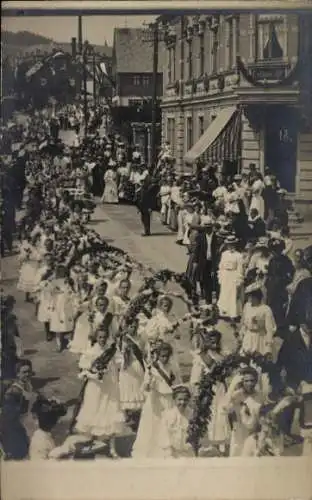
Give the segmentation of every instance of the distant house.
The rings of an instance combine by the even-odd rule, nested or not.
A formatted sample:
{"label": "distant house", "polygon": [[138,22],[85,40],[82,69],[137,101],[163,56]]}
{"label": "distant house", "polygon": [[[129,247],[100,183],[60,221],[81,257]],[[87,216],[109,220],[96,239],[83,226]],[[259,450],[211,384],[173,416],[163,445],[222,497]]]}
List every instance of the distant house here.
{"label": "distant house", "polygon": [[[115,124],[120,125],[120,131],[132,143],[139,144],[145,157],[150,158],[150,146],[151,114],[152,108],[151,103],[153,91],[153,43],[147,39],[146,30],[139,28],[115,28],[114,32],[112,62],[112,75],[115,85],[112,101],[112,113]],[[157,98],[161,99],[163,88],[163,76],[161,70],[157,74]],[[162,44],[159,44],[159,61],[158,68],[162,68]],[[159,110],[159,123],[160,121],[160,108]]]}

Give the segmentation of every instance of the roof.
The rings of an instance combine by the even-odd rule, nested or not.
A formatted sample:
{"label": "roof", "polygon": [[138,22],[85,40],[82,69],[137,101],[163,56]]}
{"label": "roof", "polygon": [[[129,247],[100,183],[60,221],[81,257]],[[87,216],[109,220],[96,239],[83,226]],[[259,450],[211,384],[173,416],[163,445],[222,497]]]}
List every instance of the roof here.
{"label": "roof", "polygon": [[153,69],[153,43],[146,41],[146,30],[141,28],[115,28],[114,35],[113,58],[115,58],[115,69],[116,73],[152,73]]}

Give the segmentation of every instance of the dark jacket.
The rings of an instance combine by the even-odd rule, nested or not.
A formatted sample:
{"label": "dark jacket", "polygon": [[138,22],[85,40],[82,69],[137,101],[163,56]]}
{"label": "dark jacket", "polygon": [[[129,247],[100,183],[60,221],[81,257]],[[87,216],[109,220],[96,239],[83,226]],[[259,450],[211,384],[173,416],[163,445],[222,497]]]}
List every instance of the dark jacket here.
{"label": "dark jacket", "polygon": [[277,366],[279,373],[284,369],[286,372],[286,381],[287,385],[295,389],[299,386],[300,382],[304,381],[308,383],[312,383],[312,341],[309,348],[306,345],[301,335],[299,327],[295,332],[289,333],[282,346],[278,355]]}

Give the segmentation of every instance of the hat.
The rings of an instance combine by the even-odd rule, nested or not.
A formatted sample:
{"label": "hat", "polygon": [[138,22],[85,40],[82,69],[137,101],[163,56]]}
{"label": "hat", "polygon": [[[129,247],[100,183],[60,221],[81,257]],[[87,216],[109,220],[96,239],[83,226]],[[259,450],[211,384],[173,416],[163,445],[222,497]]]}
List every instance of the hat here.
{"label": "hat", "polygon": [[201,218],[201,226],[213,226],[213,221],[212,217],[211,217],[208,215],[202,215]]}
{"label": "hat", "polygon": [[254,292],[257,291],[262,290],[262,283],[256,281],[247,286],[245,290],[245,294],[249,294]]}
{"label": "hat", "polygon": [[226,239],[225,242],[226,244],[231,245],[229,244],[234,244],[238,243],[239,240],[238,240],[234,234],[229,234]]}
{"label": "hat", "polygon": [[256,243],[254,248],[256,249],[259,248],[264,248],[268,247],[268,242],[269,242],[268,238],[264,237],[260,237]]}

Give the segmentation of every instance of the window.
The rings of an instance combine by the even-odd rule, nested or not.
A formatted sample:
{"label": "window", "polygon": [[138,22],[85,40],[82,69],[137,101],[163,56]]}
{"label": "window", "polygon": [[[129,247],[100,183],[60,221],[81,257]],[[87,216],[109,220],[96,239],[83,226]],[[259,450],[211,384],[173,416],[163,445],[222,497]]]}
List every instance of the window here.
{"label": "window", "polygon": [[192,44],[192,40],[191,40],[189,41],[188,42],[188,78],[189,80],[192,79],[193,75],[193,61]]}
{"label": "window", "polygon": [[181,51],[180,68],[180,78],[183,82],[184,78],[184,67],[185,49],[185,44],[183,40],[181,40]]}
{"label": "window", "polygon": [[281,59],[284,55],[287,42],[285,39],[287,36],[287,32],[285,32],[284,21],[283,16],[278,16],[270,15],[264,16],[259,15],[257,21],[257,36],[256,59],[264,60]]}
{"label": "window", "polygon": [[199,116],[198,118],[199,128],[199,137],[201,137],[203,135],[204,131],[204,118],[203,116]]}
{"label": "window", "polygon": [[168,79],[169,85],[172,81],[172,52],[170,46],[167,51],[168,53]]}
{"label": "window", "polygon": [[148,87],[150,84],[150,77],[148,76],[144,76],[143,79],[143,85],[144,87]]}
{"label": "window", "polygon": [[175,66],[176,60],[175,62],[176,56],[176,51],[175,47],[176,46],[172,47],[172,65],[172,78],[174,82],[176,79],[176,70]]}
{"label": "window", "polygon": [[211,49],[212,55],[212,63],[211,65],[212,69],[212,73],[216,73],[217,72],[218,52],[218,36],[216,31],[214,31],[211,33],[212,39],[212,51]]}
{"label": "window", "polygon": [[187,117],[187,151],[191,149],[193,145],[193,122],[192,117]]}
{"label": "window", "polygon": [[200,76],[204,74],[205,72],[205,43],[204,34],[201,34],[200,37],[200,49],[199,56]]}
{"label": "window", "polygon": [[134,76],[133,79],[133,85],[138,86],[142,85],[141,84],[141,80],[140,76]]}
{"label": "window", "polygon": [[230,69],[233,67],[234,61],[234,32],[233,17],[232,17],[227,20],[227,35],[226,50],[227,68]]}

